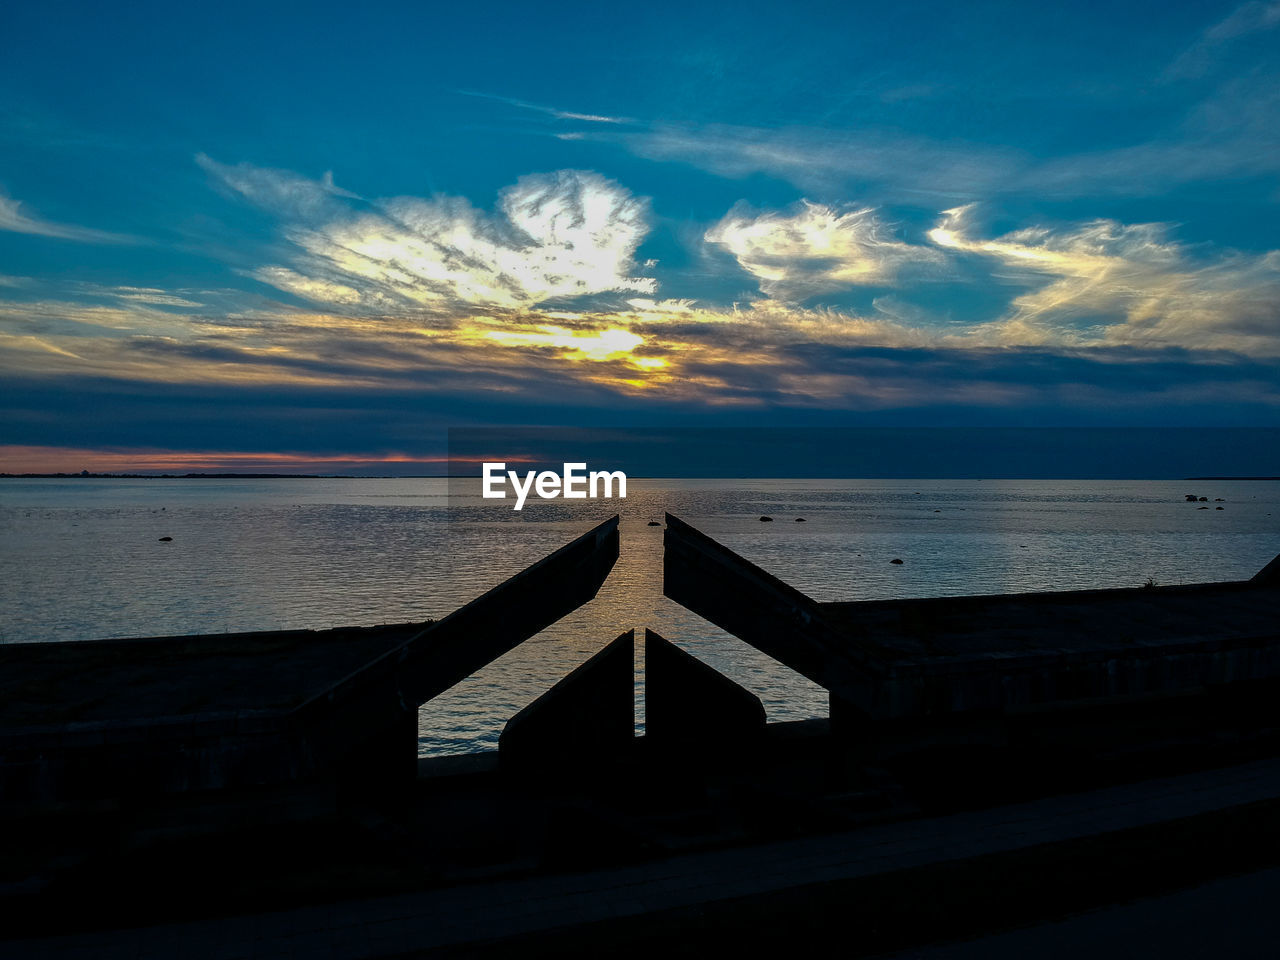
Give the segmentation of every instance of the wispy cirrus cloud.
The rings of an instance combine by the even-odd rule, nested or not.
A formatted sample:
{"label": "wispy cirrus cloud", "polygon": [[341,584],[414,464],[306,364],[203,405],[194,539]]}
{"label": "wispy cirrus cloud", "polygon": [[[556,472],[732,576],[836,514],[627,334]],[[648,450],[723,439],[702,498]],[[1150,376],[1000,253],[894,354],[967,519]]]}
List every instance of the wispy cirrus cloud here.
{"label": "wispy cirrus cloud", "polygon": [[[1073,198],[1092,196],[1153,196],[1184,184],[1265,176],[1280,172],[1280,82],[1273,58],[1254,50],[1236,61],[1213,84],[1168,110],[1163,124],[1144,124],[1129,143],[1108,134],[1104,146],[1090,147],[1097,139],[1095,112],[1081,107],[1069,115],[1056,147],[1040,148],[1003,137],[982,137],[979,125],[970,139],[873,124],[844,128],[634,120],[624,129],[597,126],[550,132],[561,140],[612,143],[634,155],[657,162],[685,164],[722,178],[741,180],[762,174],[788,183],[829,203],[852,192],[894,201],[960,203],[999,196]],[[1249,3],[1209,32],[1188,55],[1192,61],[1220,56],[1228,45],[1273,30],[1280,21],[1280,3]],[[1146,118],[1157,93],[1135,99],[1133,110]]]}
{"label": "wispy cirrus cloud", "polygon": [[509,97],[468,90],[459,90],[462,95],[494,101],[549,116],[559,120],[569,120],[608,124],[629,124],[635,122],[632,118],[579,112],[547,106]]}
{"label": "wispy cirrus cloud", "polygon": [[319,180],[310,179],[293,171],[261,167],[249,163],[223,164],[200,152],[195,158],[197,164],[219,183],[258,206],[284,217],[299,221],[317,220],[339,215],[348,208],[340,201],[360,199],[358,195],[336,186],[332,171],[326,171]]}
{"label": "wispy cirrus cloud", "polygon": [[159,288],[150,288],[123,286],[114,288],[113,292],[115,296],[122,300],[164,306],[198,308],[204,304]]}
{"label": "wispy cirrus cloud", "polygon": [[1181,184],[1280,173],[1280,115],[1274,76],[1267,74],[1228,82],[1188,112],[1185,118],[1165,133],[1127,145],[1098,150],[1082,150],[1037,157],[999,144],[966,143],[887,131],[836,132],[793,128],[780,129],[717,125],[703,127],[660,125],[631,132],[584,131],[556,134],[562,139],[612,142],[645,159],[686,164],[721,177],[739,180],[762,174],[782,180],[809,194],[830,200],[854,191],[904,202],[966,202],[998,196],[1050,195],[1061,199],[1103,195],[1153,196]]}
{"label": "wispy cirrus cloud", "polygon": [[295,252],[288,264],[268,264],[252,272],[258,280],[317,303],[378,311],[412,308],[444,310],[525,307],[553,300],[613,293],[653,293],[655,280],[638,276],[634,253],[649,229],[648,203],[610,179],[589,171],[567,170],[525,176],[500,192],[495,212],[479,210],[463,197],[402,197],[354,203],[354,195],[334,187],[331,176],[316,182],[290,172],[267,170],[242,164],[231,167],[203,157],[200,164],[229,188],[281,217],[283,234]]}
{"label": "wispy cirrus cloud", "polygon": [[761,291],[770,297],[798,301],[817,295],[847,290],[852,287],[884,284],[896,281],[901,270],[908,265],[940,264],[944,256],[927,246],[909,244],[893,238],[874,210],[867,208],[840,208],[803,200],[787,211],[760,213],[740,204],[704,234],[705,242],[722,245],[742,267],[758,279]]}
{"label": "wispy cirrus cloud", "polygon": [[136,238],[124,234],[109,232],[81,226],[50,221],[27,213],[22,210],[22,203],[0,193],[0,230],[85,243],[106,244],[129,244],[138,242]]}
{"label": "wispy cirrus cloud", "polygon": [[1251,0],[1234,9],[1227,17],[1207,28],[1196,42],[1177,58],[1165,72],[1165,79],[1183,79],[1197,77],[1207,73],[1221,58],[1231,42],[1248,35],[1272,29],[1280,24],[1280,2],[1262,2],[1258,0]]}
{"label": "wispy cirrus cloud", "polygon": [[597,131],[560,136],[616,142],[636,155],[657,161],[686,163],[725,178],[742,179],[761,172],[782,179],[809,193],[829,197],[847,193],[851,186],[892,190],[918,197],[969,198],[997,191],[1001,184],[1026,167],[1027,161],[1019,152],[996,145],[955,142],[942,143],[923,136],[874,131],[836,131],[804,127],[768,128],[722,124],[696,125],[652,124],[635,131]]}

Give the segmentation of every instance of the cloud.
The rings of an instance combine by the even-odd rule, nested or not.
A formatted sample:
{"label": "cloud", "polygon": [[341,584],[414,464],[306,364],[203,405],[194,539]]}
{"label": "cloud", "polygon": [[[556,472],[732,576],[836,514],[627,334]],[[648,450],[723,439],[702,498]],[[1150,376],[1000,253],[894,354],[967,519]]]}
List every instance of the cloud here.
{"label": "cloud", "polygon": [[[741,180],[761,174],[787,182],[810,196],[827,202],[850,195],[954,204],[1001,196],[1051,195],[1055,197],[1158,194],[1178,184],[1267,175],[1280,171],[1280,87],[1272,58],[1244,57],[1256,67],[1208,92],[1200,102],[1186,101],[1184,115],[1146,137],[1104,149],[1061,149],[1046,153],[1002,143],[932,137],[925,132],[869,127],[842,130],[802,126],[775,127],[723,124],[634,123],[631,129],[593,128],[553,133],[562,140],[613,143],[639,157],[663,163],[683,163],[722,178]],[[1081,126],[1063,128],[1061,142],[1088,143],[1096,132],[1084,118]],[[1133,109],[1150,112],[1150,100],[1139,100]]]}
{"label": "cloud", "polygon": [[[491,211],[457,197],[363,199],[333,183],[245,165],[227,166],[205,158],[201,164],[227,189],[278,216],[281,240],[270,260],[256,260],[250,275],[292,296],[275,301],[234,291],[62,282],[23,281],[0,299],[0,377],[102,379],[128,390],[139,384],[411,394],[516,405],[603,401],[634,412],[666,407],[906,411],[941,404],[1011,410],[1025,404],[1104,406],[1118,397],[1157,411],[1163,401],[1280,409],[1274,359],[1280,356],[1280,253],[1217,252],[1179,242],[1171,225],[1098,219],[1066,224],[1033,223],[1005,233],[983,228],[981,208],[970,205],[945,210],[925,243],[905,241],[871,208],[804,201],[779,211],[736,207],[703,233],[706,246],[725,251],[758,282],[762,297],[741,305],[657,298],[655,280],[637,276],[636,252],[649,228],[648,202],[597,173],[570,170],[527,176],[501,191]],[[939,314],[939,296],[920,296],[910,280],[982,285],[964,320]],[[867,311],[801,304],[834,291],[886,286]]]}
{"label": "cloud", "polygon": [[[708,233],[761,281],[766,297],[734,307],[658,298],[642,295],[551,306],[537,304],[547,258],[585,256],[557,225],[568,209],[554,180],[539,178],[512,188],[495,215],[483,215],[457,200],[414,201],[394,218],[382,204],[376,222],[396,238],[435,235],[439,244],[471,242],[468,286],[459,281],[446,288],[451,296],[467,295],[466,308],[430,320],[405,304],[428,302],[438,287],[382,313],[367,306],[386,282],[321,259],[314,247],[299,257],[311,270],[264,266],[262,278],[325,306],[314,310],[263,301],[255,308],[230,309],[225,292],[79,285],[80,301],[42,297],[39,288],[18,288],[28,297],[0,302],[0,359],[8,373],[121,377],[137,382],[270,384],[430,391],[460,382],[525,402],[539,390],[598,389],[694,404],[800,403],[842,409],[859,402],[882,408],[912,406],[911,392],[929,378],[926,365],[910,358],[927,354],[935,368],[944,356],[952,367],[1010,350],[1064,356],[1088,352],[1092,363],[1115,364],[1149,391],[1168,388],[1142,378],[1164,351],[1189,351],[1182,365],[1227,368],[1280,356],[1280,253],[1208,255],[1177,243],[1168,224],[1126,224],[1106,219],[1058,226],[1038,225],[985,237],[976,206],[949,209],[930,233],[931,248],[887,238],[873,212],[806,204],[770,214],[736,210]],[[908,264],[934,268],[944,257],[951,282],[983,276],[985,286],[1010,291],[1004,305],[962,324],[912,300],[911,291],[876,297],[870,315],[830,307],[797,305],[797,298],[837,286],[892,279]],[[493,277],[487,267],[498,254],[534,258],[510,302],[475,309],[479,283]],[[599,185],[601,209],[569,215],[569,235],[614,222],[621,192]],[[360,213],[306,229],[350,254],[340,235],[367,219]],[[991,404],[1013,395],[1008,369],[973,395]],[[618,283],[617,242],[604,242],[611,286]],[[438,218],[427,225],[414,221],[412,211]],[[953,396],[962,403],[965,387],[957,381]]]}
{"label": "cloud", "polygon": [[333,186],[331,177],[317,183],[292,173],[240,165],[228,167],[205,158],[200,162],[236,192],[283,218],[283,234],[296,250],[290,265],[267,265],[252,272],[258,280],[317,303],[382,311],[410,308],[451,310],[527,307],[553,300],[620,292],[653,293],[655,280],[635,276],[634,253],[650,227],[648,203],[614,182],[590,171],[567,170],[526,176],[500,192],[496,212],[477,211],[465,198],[442,196],[432,198],[400,197],[356,205],[345,202],[354,196]]}
{"label": "cloud", "polygon": [[1280,24],[1280,2],[1263,2],[1252,0],[1234,9],[1232,13],[1206,30],[1197,41],[1171,64],[1165,74],[1165,79],[1181,79],[1198,77],[1210,71],[1221,58],[1227,45],[1241,37],[1271,29]]}
{"label": "cloud", "polygon": [[990,240],[973,236],[973,205],[947,211],[929,237],[944,249],[991,258],[999,263],[1003,278],[1035,287],[1014,299],[1007,316],[969,331],[974,338],[1021,344],[1177,346],[1198,349],[1227,349],[1253,356],[1280,356],[1280,250],[1258,254],[1226,253],[1212,260],[1198,260],[1171,238],[1168,224],[1127,224],[1101,219],[1057,229],[1037,227],[1015,231]]}
{"label": "cloud", "polygon": [[137,242],[135,238],[126,235],[73,225],[57,223],[22,213],[22,203],[0,193],[0,230],[87,243],[108,244],[124,244]]}
{"label": "cloud", "polygon": [[827,205],[802,201],[786,213],[757,213],[741,204],[705,233],[705,241],[725,246],[742,267],[758,279],[762,292],[771,297],[795,301],[856,286],[883,285],[892,282],[905,264],[939,263],[943,259],[936,250],[894,240],[871,208],[841,210]]}
{"label": "cloud", "polygon": [[219,182],[259,206],[294,220],[311,220],[338,215],[347,208],[340,201],[359,199],[357,195],[335,186],[331,172],[326,172],[319,181],[309,179],[291,171],[264,168],[245,163],[230,165],[220,163],[201,153],[196,155],[196,163]]}
{"label": "cloud", "polygon": [[[925,337],[938,345],[1065,347],[1128,345],[1233,351],[1250,356],[1280,356],[1280,252],[1212,254],[1176,242],[1171,225],[1101,219],[1059,226],[1033,225],[991,238],[981,237],[976,204],[948,209],[927,236],[931,245],[909,244],[889,236],[875,212],[803,202],[790,210],[760,213],[739,206],[706,233],[705,241],[723,246],[758,281],[769,302],[759,303],[780,339],[801,328],[828,343],[840,342],[839,329],[875,330],[883,343],[903,342],[886,331]],[[788,305],[857,286],[892,286],[909,292],[923,276],[957,282],[964,276],[981,277],[988,291],[1015,289],[1005,310],[961,324],[897,296],[875,299],[876,323],[844,313],[800,310]],[[824,329],[814,326],[817,316],[829,317]],[[956,261],[957,256],[971,259],[967,266]]]}
{"label": "cloud", "polygon": [[148,288],[125,286],[113,287],[103,291],[122,300],[161,306],[166,306],[196,308],[204,306],[204,304],[159,288]]}
{"label": "cloud", "polygon": [[1158,195],[1178,185],[1267,176],[1280,172],[1280,74],[1272,69],[1255,71],[1219,83],[1211,93],[1193,105],[1175,128],[1164,136],[1128,146],[1051,158],[1029,169],[1009,185],[1014,188],[1053,196],[1120,195],[1127,197]]}
{"label": "cloud", "polygon": [[363,299],[361,292],[354,287],[339,283],[306,276],[288,268],[280,266],[267,266],[255,270],[252,275],[256,278],[276,288],[314,302],[342,306],[359,305]]}
{"label": "cloud", "polygon": [[683,162],[721,177],[743,179],[761,173],[781,179],[812,195],[827,198],[847,196],[851,190],[911,201],[969,201],[1003,195],[1050,194],[1063,198],[1102,194],[1155,195],[1177,184],[1262,175],[1280,171],[1280,104],[1273,75],[1233,81],[1196,106],[1179,127],[1160,137],[1107,150],[1074,152],[1037,159],[1003,146],[932,140],[926,137],[874,131],[835,132],[794,129],[777,130],[734,127],[687,128],[661,127],[642,133],[574,135],[578,139],[615,140],[641,157],[666,162]]}
{"label": "cloud", "polygon": [[[235,391],[252,391],[266,405],[293,396],[295,426],[347,423],[340,411],[372,404],[403,410],[394,427],[370,425],[370,437],[403,435],[406,410],[491,409],[501,419],[576,403],[579,409],[618,410],[640,418],[659,411],[705,416],[728,410],[881,411],[945,410],[962,421],[976,410],[999,410],[1014,418],[1065,407],[1073,417],[1110,416],[1118,404],[1159,421],[1171,408],[1209,410],[1215,403],[1273,418],[1280,405],[1275,325],[1257,360],[1213,346],[1214,339],[1195,334],[1196,350],[1169,345],[1173,338],[1109,337],[1105,327],[1068,335],[1046,319],[1021,326],[993,321],[957,331],[889,310],[868,317],[830,308],[805,308],[773,299],[732,308],[635,298],[623,308],[592,311],[520,309],[474,314],[446,326],[426,326],[410,315],[369,317],[283,307],[242,320],[201,317],[117,298],[114,306],[61,302],[0,303],[0,379],[15,399],[34,382],[47,382],[66,395],[70,381],[125,399],[167,388],[210,391],[220,410]],[[1119,259],[1118,245],[1131,261],[1152,244],[1164,249],[1165,273],[1180,264],[1182,254],[1153,233],[1024,230],[991,240],[976,239],[971,226],[952,232],[954,255],[998,259],[1003,271],[1028,281],[1097,276],[1101,261]],[[131,413],[133,428],[156,411],[140,408]],[[1025,260],[1035,265],[1021,272],[1008,265]],[[1147,262],[1159,263],[1162,255],[1148,250]]]}
{"label": "cloud", "polygon": [[593,132],[581,138],[618,142],[637,155],[653,160],[686,163],[723,177],[742,179],[760,172],[787,181],[810,193],[827,196],[839,195],[852,185],[877,185],[917,196],[967,198],[989,193],[1027,165],[1019,153],[999,146],[936,141],[926,137],[875,131],[838,131],[801,127],[778,129],[719,124],[694,127],[668,124],[657,124],[637,132]]}
{"label": "cloud", "polygon": [[547,115],[557,119],[609,124],[629,124],[635,122],[631,118],[575,112],[537,104],[513,98],[465,90],[457,91],[464,95],[500,102],[523,109]]}

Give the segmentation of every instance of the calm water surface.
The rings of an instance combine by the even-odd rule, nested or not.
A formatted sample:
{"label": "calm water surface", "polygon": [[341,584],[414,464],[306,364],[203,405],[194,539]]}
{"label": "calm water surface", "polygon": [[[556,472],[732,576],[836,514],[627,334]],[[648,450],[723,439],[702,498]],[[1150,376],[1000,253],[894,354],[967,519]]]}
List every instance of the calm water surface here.
{"label": "calm water surface", "polygon": [[[762,696],[772,720],[826,715],[825,694],[811,683],[661,597],[661,528],[646,523],[671,511],[820,601],[1142,585],[1149,577],[1163,584],[1248,578],[1280,551],[1280,483],[1264,481],[978,481],[630,480],[627,500],[602,503],[529,502],[519,515],[501,501],[481,501],[478,485],[427,479],[252,480],[67,480],[0,480],[0,642],[49,641],[403,622],[442,616],[613,514],[621,513],[622,557],[596,600],[421,709],[420,750],[425,755],[492,748],[505,720],[620,632],[648,625]],[[1185,503],[1187,492],[1209,497],[1209,504]],[[636,692],[643,722],[643,683]]]}

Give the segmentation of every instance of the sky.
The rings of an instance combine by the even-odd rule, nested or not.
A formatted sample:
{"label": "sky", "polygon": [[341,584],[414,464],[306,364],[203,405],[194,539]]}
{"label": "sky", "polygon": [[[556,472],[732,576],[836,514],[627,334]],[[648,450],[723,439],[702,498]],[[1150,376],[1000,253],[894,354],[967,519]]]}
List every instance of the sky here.
{"label": "sky", "polygon": [[0,16],[0,471],[202,469],[412,472],[445,456],[447,429],[504,425],[587,427],[1280,427],[1280,2],[1234,3],[1003,3],[461,4],[7,4]]}

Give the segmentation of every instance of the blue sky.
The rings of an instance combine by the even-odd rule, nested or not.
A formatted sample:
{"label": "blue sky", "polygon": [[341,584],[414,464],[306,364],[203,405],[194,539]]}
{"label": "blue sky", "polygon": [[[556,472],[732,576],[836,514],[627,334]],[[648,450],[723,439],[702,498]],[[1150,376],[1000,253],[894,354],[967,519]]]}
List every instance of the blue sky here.
{"label": "blue sky", "polygon": [[1280,423],[1280,3],[1238,4],[797,4],[659,4],[622,10],[597,4],[128,5],[36,3],[6,7],[0,48],[0,469],[172,463],[400,462],[440,455],[445,427],[488,423],[603,424],[1275,426]]}

